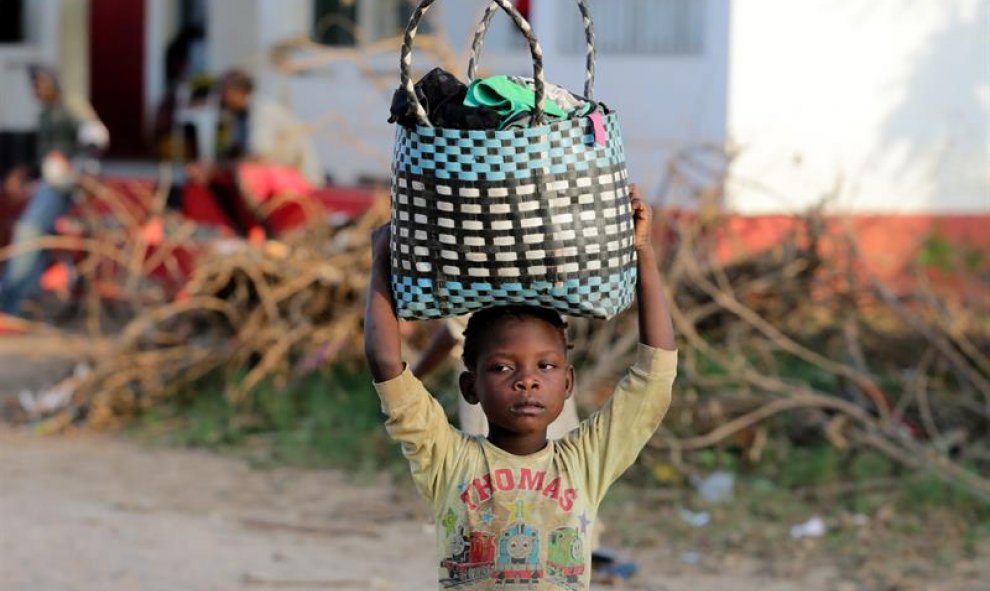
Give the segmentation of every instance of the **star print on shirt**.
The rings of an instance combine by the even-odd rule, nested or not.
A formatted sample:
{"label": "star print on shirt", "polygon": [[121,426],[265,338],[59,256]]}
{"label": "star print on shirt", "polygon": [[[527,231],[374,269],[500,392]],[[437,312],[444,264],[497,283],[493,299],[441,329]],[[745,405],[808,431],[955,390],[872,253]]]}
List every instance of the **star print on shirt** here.
{"label": "star print on shirt", "polygon": [[587,517],[586,512],[582,512],[579,517],[579,521],[581,525],[581,534],[587,534],[587,529],[591,522]]}
{"label": "star print on shirt", "polygon": [[513,521],[520,522],[527,522],[531,515],[533,506],[532,503],[526,502],[522,500],[515,501],[513,512]]}
{"label": "star print on shirt", "polygon": [[452,509],[448,509],[441,523],[446,533],[447,537],[449,537],[453,535],[457,528],[458,522],[457,516]]}
{"label": "star print on shirt", "polygon": [[494,519],[494,514],[490,510],[486,509],[481,514],[481,519],[486,525],[490,525]]}

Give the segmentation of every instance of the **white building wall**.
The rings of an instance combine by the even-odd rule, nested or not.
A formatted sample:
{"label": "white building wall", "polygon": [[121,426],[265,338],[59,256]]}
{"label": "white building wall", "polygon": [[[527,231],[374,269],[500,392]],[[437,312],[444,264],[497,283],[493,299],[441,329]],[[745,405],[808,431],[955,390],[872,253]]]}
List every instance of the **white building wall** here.
{"label": "white building wall", "polygon": [[272,66],[270,49],[276,44],[289,39],[309,36],[313,25],[313,0],[258,0],[258,39],[261,56],[254,71],[257,78],[259,91],[291,104],[291,91],[288,77],[282,75]]}
{"label": "white building wall", "polygon": [[263,47],[261,43],[261,29],[259,23],[259,10],[260,0],[209,0],[207,4],[207,50],[209,66],[213,72],[220,73],[231,68],[243,68],[253,71],[257,69],[264,59]]}
{"label": "white building wall", "polygon": [[[398,85],[399,48],[397,39],[395,44],[378,52],[356,51],[352,48],[335,48],[325,55],[323,65],[293,76],[279,77],[278,93],[312,129],[312,138],[322,162],[336,184],[353,184],[362,179],[388,179],[395,127],[387,122],[392,93]],[[480,10],[485,4],[458,0],[437,3],[430,14],[438,16],[447,33],[454,31],[450,18],[463,13],[469,3]],[[436,65],[438,57],[417,52],[413,66],[418,77]],[[450,35],[451,41],[460,46],[463,40]],[[310,11],[308,28],[312,29],[312,16]],[[457,61],[466,67],[466,58]],[[463,66],[457,73],[463,76]]]}
{"label": "white building wall", "polygon": [[[703,53],[696,55],[674,56],[652,55],[599,55],[596,97],[619,112],[632,176],[649,195],[655,195],[663,179],[667,160],[681,149],[706,143],[724,143],[727,85],[729,0],[696,0],[707,3]],[[352,61],[339,60],[326,67],[292,79],[290,86],[291,103],[299,115],[317,125],[316,141],[320,154],[336,181],[349,184],[362,176],[385,178],[388,174],[394,127],[386,123],[391,94],[398,83],[398,49],[367,59],[365,72],[373,73],[371,82]],[[562,53],[557,37],[558,19],[567,19],[576,27],[582,26],[576,6],[570,1],[534,2],[532,21],[543,46],[548,80],[580,92],[584,86],[584,54]],[[443,31],[460,55],[455,72],[462,77],[466,68],[466,48],[485,2],[479,1],[449,0],[435,4]],[[488,72],[531,73],[529,53],[515,40],[505,15],[498,15],[481,64]],[[417,54],[414,64],[420,75],[436,64],[436,57]]]}
{"label": "white building wall", "polygon": [[[630,176],[650,199],[657,199],[660,187],[666,177],[668,164],[683,151],[710,144],[722,145],[726,138],[729,13],[729,0],[698,0],[705,3],[702,51],[695,55],[621,55],[605,53],[598,56],[595,97],[617,111],[621,122]],[[568,19],[576,28],[582,25],[574,2],[547,2],[535,1],[533,5],[541,39],[546,39],[546,70],[550,79],[574,90],[582,90],[584,81],[584,54],[562,54],[553,31],[547,32],[545,28],[560,30],[555,19]],[[677,200],[685,195],[664,195]],[[615,0],[591,0],[600,4]],[[556,8],[557,16],[550,14]]]}
{"label": "white building wall", "polygon": [[167,48],[176,33],[178,23],[177,4],[172,0],[146,0],[145,43],[145,76],[144,87],[145,103],[144,107],[146,126],[150,129],[156,109],[163,97],[166,90],[164,67],[164,59]]}
{"label": "white building wall", "polygon": [[26,45],[0,47],[0,131],[23,132],[32,130],[37,125],[37,110],[25,68],[25,64],[38,59],[38,53],[33,46]]}
{"label": "white building wall", "polygon": [[[34,0],[25,4],[25,42],[20,44],[0,45],[0,131],[24,132],[33,130],[37,126],[38,108],[33,98],[26,68],[28,64],[36,62],[61,66],[58,59],[66,53],[60,50],[63,44],[59,34],[60,14],[64,0]],[[80,77],[70,72],[68,78],[69,90],[83,90],[72,87]]]}
{"label": "white building wall", "polygon": [[90,23],[89,0],[62,0],[59,5],[57,30],[56,28],[57,40],[51,43],[57,50],[55,59],[48,63],[54,63],[58,67],[63,88],[67,91],[82,97],[88,97],[90,93],[90,48],[89,21]]}
{"label": "white building wall", "polygon": [[729,138],[740,149],[728,195],[728,206],[745,213],[792,211],[809,207],[837,189],[833,205],[838,211],[881,212],[990,212],[990,169],[988,131],[990,124],[990,0],[801,0],[736,0],[732,6]]}

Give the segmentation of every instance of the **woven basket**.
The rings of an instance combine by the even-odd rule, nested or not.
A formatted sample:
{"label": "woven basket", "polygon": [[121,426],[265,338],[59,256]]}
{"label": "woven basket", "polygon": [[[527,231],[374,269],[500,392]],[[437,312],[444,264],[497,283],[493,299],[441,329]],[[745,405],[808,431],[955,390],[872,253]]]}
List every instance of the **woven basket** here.
{"label": "woven basket", "polygon": [[[498,130],[465,130],[432,127],[416,96],[410,73],[413,43],[420,20],[435,0],[423,0],[410,18],[401,52],[401,84],[420,124],[413,130],[399,126],[394,149],[392,188],[392,284],[398,315],[404,318],[436,318],[459,315],[498,305],[527,304],[551,308],[568,315],[609,318],[629,306],[634,294],[636,275],[632,217],[624,152],[616,113],[611,112],[546,124],[542,107],[545,91],[542,52],[530,26],[508,0],[492,0],[475,35],[468,75],[472,80],[489,21],[498,9],[505,10],[528,41],[533,59],[536,103],[530,128]],[[578,0],[588,39],[585,97],[592,101],[595,57],[593,26],[584,0]]]}

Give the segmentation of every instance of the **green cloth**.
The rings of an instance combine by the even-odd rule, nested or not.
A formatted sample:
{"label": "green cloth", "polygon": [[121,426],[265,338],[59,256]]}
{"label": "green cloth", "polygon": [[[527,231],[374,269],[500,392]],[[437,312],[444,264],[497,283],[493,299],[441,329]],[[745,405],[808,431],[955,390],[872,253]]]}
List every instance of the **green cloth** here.
{"label": "green cloth", "polygon": [[[477,107],[485,107],[495,110],[506,121],[525,111],[532,111],[535,106],[535,94],[533,90],[526,86],[518,84],[505,75],[499,75],[483,79],[474,80],[468,88],[464,102],[464,106]],[[548,99],[544,99],[544,112],[550,116],[563,118],[567,113],[556,103]]]}

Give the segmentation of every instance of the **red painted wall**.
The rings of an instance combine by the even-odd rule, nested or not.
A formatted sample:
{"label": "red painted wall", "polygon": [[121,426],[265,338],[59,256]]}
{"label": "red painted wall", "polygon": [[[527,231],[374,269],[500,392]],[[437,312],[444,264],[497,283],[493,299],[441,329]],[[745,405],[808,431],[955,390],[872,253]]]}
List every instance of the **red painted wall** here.
{"label": "red painted wall", "polygon": [[108,128],[111,136],[110,155],[118,157],[132,157],[146,154],[147,150],[144,134],[144,122],[145,0],[90,0],[90,76],[91,100],[95,109]]}

